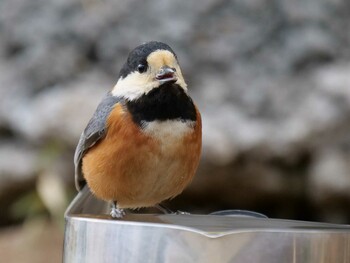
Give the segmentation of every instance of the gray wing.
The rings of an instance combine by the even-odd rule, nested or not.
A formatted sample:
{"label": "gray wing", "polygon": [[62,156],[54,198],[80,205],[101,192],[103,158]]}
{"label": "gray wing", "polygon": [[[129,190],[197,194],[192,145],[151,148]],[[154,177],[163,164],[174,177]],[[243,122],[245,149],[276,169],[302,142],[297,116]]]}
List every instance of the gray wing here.
{"label": "gray wing", "polygon": [[88,150],[90,148],[97,142],[101,139],[105,137],[107,131],[106,124],[107,119],[114,106],[122,100],[114,96],[109,92],[102,100],[98,106],[93,116],[90,120],[80,137],[77,147],[75,151],[74,159],[75,171],[75,184],[78,191],[82,189],[86,183],[82,173],[82,159]]}

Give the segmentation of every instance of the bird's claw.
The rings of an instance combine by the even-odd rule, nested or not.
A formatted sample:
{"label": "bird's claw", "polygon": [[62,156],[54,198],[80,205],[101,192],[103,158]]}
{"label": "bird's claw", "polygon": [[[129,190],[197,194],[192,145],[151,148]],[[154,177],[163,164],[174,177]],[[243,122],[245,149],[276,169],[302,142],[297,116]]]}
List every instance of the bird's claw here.
{"label": "bird's claw", "polygon": [[173,214],[178,215],[190,215],[190,213],[188,212],[178,210]]}
{"label": "bird's claw", "polygon": [[188,212],[186,212],[178,210],[175,212],[165,206],[161,204],[157,204],[156,207],[165,214],[176,215],[190,215],[190,213]]}
{"label": "bird's claw", "polygon": [[117,219],[123,218],[124,215],[125,217],[125,213],[123,209],[119,209],[114,207],[112,207],[110,214],[111,217],[114,218],[119,218]]}

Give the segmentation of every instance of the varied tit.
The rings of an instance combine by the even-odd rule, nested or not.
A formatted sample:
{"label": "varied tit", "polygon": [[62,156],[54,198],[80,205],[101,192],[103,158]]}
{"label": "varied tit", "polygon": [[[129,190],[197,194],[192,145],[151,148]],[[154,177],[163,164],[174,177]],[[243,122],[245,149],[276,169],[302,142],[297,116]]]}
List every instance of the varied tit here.
{"label": "varied tit", "polygon": [[201,129],[201,116],[197,108],[188,94],[187,85],[181,72],[176,54],[167,44],[153,41],[140,45],[131,51],[126,62],[120,72],[119,79],[114,87],[102,100],[81,136],[74,157],[76,186],[79,191],[87,184],[92,192],[98,198],[112,203],[111,217],[119,218],[124,215],[124,208],[137,208],[154,206],[167,199],[172,198],[180,194],[191,181],[195,174],[200,159],[202,134]]}

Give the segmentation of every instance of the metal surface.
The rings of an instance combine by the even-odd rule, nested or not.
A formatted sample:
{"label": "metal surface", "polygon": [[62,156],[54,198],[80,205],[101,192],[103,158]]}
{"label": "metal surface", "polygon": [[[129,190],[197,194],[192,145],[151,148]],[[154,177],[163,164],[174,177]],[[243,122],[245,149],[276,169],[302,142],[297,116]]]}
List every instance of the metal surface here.
{"label": "metal surface", "polygon": [[180,215],[146,214],[128,214],[121,220],[113,220],[107,215],[109,208],[106,203],[96,200],[86,189],[76,197],[66,212],[66,222],[64,252],[64,263],[81,262],[93,263],[108,262],[150,262],[154,263],[175,262],[198,262],[273,263],[304,263],[313,262],[350,263],[350,226],[344,225],[259,218],[221,216],[217,215]]}

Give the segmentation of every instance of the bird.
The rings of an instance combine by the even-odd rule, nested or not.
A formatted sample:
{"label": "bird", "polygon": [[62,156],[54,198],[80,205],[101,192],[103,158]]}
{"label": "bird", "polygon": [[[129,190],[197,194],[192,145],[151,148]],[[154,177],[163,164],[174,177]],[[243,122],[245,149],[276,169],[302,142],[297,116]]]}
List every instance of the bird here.
{"label": "bird", "polygon": [[118,80],[114,87],[104,96],[80,137],[74,156],[75,174],[75,182],[78,192],[87,185],[94,196],[111,204],[110,214],[112,218],[122,218],[125,214],[124,209],[135,209],[160,205],[162,201],[173,198],[181,193],[192,180],[198,167],[201,154],[202,142],[202,127],[201,114],[188,93],[188,89],[180,68],[177,56],[171,47],[163,42],[151,41],[139,45],[131,51],[120,71]]}

